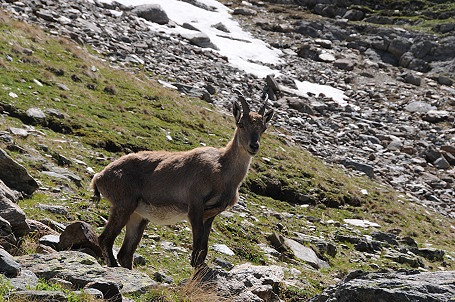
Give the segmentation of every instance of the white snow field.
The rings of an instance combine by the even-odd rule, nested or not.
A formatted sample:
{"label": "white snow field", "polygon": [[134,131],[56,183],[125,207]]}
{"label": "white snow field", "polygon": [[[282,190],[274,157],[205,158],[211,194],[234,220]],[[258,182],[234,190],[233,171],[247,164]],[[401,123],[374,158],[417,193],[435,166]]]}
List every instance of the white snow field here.
{"label": "white snow field", "polygon": [[[243,30],[240,26],[237,21],[233,20],[231,14],[232,10],[215,0],[198,0],[199,2],[216,8],[216,11],[209,11],[182,1],[174,0],[118,0],[116,1],[125,5],[135,6],[143,4],[159,4],[163,9],[171,20],[178,24],[175,28],[150,22],[148,24],[152,30],[164,32],[171,34],[179,34],[183,36],[196,33],[193,31],[182,27],[182,23],[188,23],[192,25],[210,38],[211,42],[217,46],[220,54],[228,58],[229,64],[239,69],[263,79],[267,75],[272,74],[279,76],[280,72],[266,65],[272,66],[284,63],[280,57],[282,53],[279,49],[275,49],[263,41],[255,38],[249,33]],[[342,90],[334,88],[330,86],[317,84],[306,81],[301,81],[295,80],[298,90],[303,94],[311,93],[317,95],[321,93],[331,98],[341,106],[347,106],[346,97]],[[221,22],[230,31],[228,33],[223,32],[211,26]],[[111,2],[111,0],[100,0],[103,2]]]}

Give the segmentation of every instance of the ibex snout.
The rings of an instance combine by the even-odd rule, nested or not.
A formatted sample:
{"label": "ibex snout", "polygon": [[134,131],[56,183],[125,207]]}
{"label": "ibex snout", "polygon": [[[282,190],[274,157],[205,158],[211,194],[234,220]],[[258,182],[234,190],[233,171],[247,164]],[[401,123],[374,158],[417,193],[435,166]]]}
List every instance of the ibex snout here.
{"label": "ibex snout", "polygon": [[252,141],[249,143],[248,150],[249,148],[248,152],[253,155],[257,154],[259,150],[259,145],[260,147],[259,141],[255,140],[257,141]]}

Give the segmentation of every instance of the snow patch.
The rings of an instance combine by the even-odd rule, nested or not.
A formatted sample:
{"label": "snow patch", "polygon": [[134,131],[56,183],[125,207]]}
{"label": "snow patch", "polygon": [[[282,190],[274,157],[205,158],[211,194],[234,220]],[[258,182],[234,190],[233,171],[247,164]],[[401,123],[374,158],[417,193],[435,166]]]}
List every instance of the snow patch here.
{"label": "snow patch", "polygon": [[355,219],[344,219],[344,222],[352,225],[355,226],[366,228],[371,227],[382,227],[378,224],[367,220]]}
{"label": "snow patch", "polygon": [[[273,69],[274,65],[285,63],[280,57],[283,53],[279,50],[273,48],[263,41],[255,38],[249,33],[243,30],[240,26],[237,21],[233,20],[230,14],[232,10],[215,0],[198,0],[199,2],[217,9],[214,11],[208,11],[185,2],[176,0],[117,0],[120,4],[135,6],[143,4],[159,4],[163,9],[171,20],[179,25],[173,28],[150,22],[146,22],[152,30],[172,34],[179,34],[182,36],[187,36],[195,33],[195,31],[184,28],[180,25],[187,22],[207,35],[213,44],[217,46],[220,54],[228,58],[229,63],[233,66],[258,77],[263,78],[269,74],[273,74],[278,77],[281,73],[277,70]],[[295,82],[300,92],[306,96],[308,92],[317,95],[321,93],[331,98],[343,107],[347,105],[346,97],[341,90],[325,85],[321,85],[305,81],[296,81]],[[211,26],[221,22],[229,31],[229,33],[223,32]],[[100,0],[103,2],[113,2],[110,0]]]}
{"label": "snow patch", "polygon": [[330,97],[342,107],[348,105],[348,102],[344,99],[347,98],[342,90],[326,85],[322,85],[305,81],[301,81],[295,80],[295,83],[299,91],[305,94],[311,93],[317,96],[321,93],[328,97]]}
{"label": "snow patch", "polygon": [[[230,64],[240,69],[259,77],[264,77],[269,74],[278,72],[263,64],[269,64],[273,65],[283,63],[279,56],[282,54],[280,50],[271,48],[268,44],[263,41],[256,39],[249,33],[244,31],[236,21],[232,19],[229,8],[214,0],[200,0],[199,2],[216,8],[216,11],[208,11],[185,2],[174,0],[118,0],[117,2],[127,5],[158,4],[162,7],[170,19],[180,25],[173,28],[149,22],[148,24],[153,30],[176,34],[187,35],[196,32],[180,27],[184,23],[189,23],[207,35],[210,39],[219,49],[220,54],[227,57]],[[223,23],[230,32],[226,33],[211,26],[220,22]],[[101,0],[104,2],[112,2],[109,0]]]}

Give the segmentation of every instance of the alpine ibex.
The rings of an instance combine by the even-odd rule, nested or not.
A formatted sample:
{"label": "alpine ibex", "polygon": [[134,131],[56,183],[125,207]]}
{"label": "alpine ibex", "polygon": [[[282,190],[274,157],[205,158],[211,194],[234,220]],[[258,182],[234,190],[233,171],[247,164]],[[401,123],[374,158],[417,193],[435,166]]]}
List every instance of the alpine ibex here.
{"label": "alpine ibex", "polygon": [[238,190],[247,173],[252,157],[258,153],[260,139],[273,115],[273,109],[265,113],[266,101],[258,113],[251,112],[243,95],[237,91],[244,113],[236,101],[233,105],[233,114],[235,118],[236,128],[233,138],[224,148],[202,147],[182,152],[146,151],[125,155],[111,163],[93,177],[91,185],[95,193],[94,198],[99,200],[100,194],[111,203],[110,215],[104,230],[99,238],[99,243],[108,266],[118,266],[112,251],[114,241],[126,224],[126,231],[123,243],[117,258],[121,266],[132,269],[133,255],[140,241],[148,221],[160,225],[169,225],[187,218],[191,225],[193,237],[193,249],[191,257],[191,266],[197,267],[204,263],[207,254],[209,234],[214,217],[238,201]]}

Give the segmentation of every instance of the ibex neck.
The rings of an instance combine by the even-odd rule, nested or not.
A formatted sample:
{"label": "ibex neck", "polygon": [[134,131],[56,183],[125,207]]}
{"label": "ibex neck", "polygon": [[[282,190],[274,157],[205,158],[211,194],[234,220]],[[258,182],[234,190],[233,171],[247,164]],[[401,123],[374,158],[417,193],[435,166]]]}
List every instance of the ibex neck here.
{"label": "ibex neck", "polygon": [[252,157],[240,144],[240,140],[239,133],[238,129],[236,129],[234,136],[224,149],[224,156],[223,154],[224,163],[228,169],[232,171],[233,181],[238,181],[240,183],[245,177],[249,167]]}

